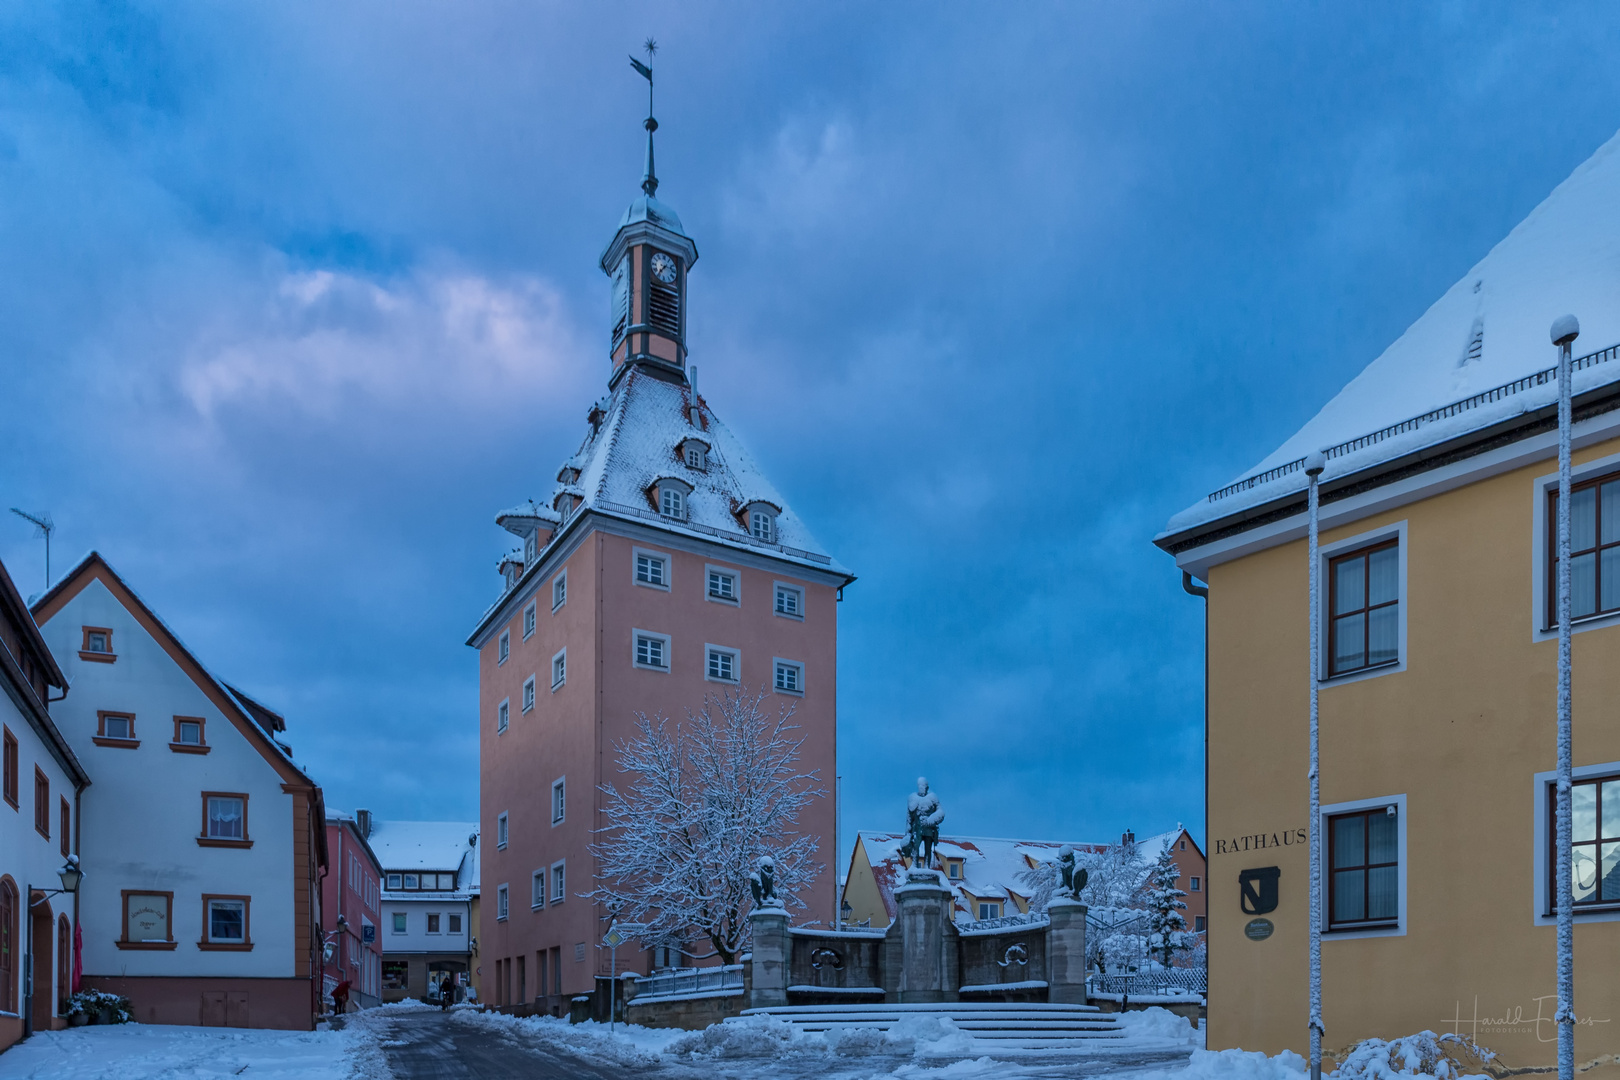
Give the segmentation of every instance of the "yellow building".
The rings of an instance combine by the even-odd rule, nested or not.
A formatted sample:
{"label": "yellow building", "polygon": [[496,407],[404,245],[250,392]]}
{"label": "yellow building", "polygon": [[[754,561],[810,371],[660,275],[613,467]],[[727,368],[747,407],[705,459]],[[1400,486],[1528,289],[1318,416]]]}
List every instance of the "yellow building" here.
{"label": "yellow building", "polygon": [[[1246,475],[1174,517],[1155,542],[1208,588],[1209,1047],[1307,1051],[1309,891],[1307,760],[1309,679],[1320,684],[1325,1047],[1340,1050],[1365,1037],[1459,1031],[1500,1054],[1499,1067],[1540,1071],[1556,1065],[1551,773],[1555,769],[1557,636],[1550,597],[1557,472],[1555,352],[1547,334],[1554,318],[1571,311],[1582,321],[1575,378],[1574,693],[1577,1062],[1595,1077],[1620,1070],[1620,550],[1620,137],[1604,146],[1294,436]],[[1320,448],[1329,456],[1321,487],[1322,664],[1309,672],[1304,457]]]}

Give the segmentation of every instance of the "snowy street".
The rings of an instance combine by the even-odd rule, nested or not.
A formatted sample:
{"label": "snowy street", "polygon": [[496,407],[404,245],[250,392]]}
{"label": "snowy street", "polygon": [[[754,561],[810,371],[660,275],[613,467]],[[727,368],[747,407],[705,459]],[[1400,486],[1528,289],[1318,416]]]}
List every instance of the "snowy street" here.
{"label": "snowy street", "polygon": [[[1097,1077],[1107,1075],[1197,1079],[1208,1074],[1242,1072],[1256,1080],[1298,1080],[1297,1071],[1284,1061],[1243,1054],[1247,1070],[1198,1050],[1201,1041],[1187,1024],[1165,1014],[1139,1014],[1129,1038],[1065,1052],[1013,1052],[992,1060],[983,1045],[950,1028],[922,1026],[884,1036],[867,1033],[793,1034],[782,1023],[718,1025],[706,1032],[578,1025],[550,1019],[518,1019],[461,1008],[447,1015],[428,1007],[396,1006],[351,1015],[343,1029],[309,1033],[138,1025],[81,1028],[38,1036],[0,1056],[0,1080],[173,1080],[239,1076],[281,1080],[447,1080],[454,1078],[560,1077],[600,1080],[649,1077],[671,1080],[746,1080],[764,1075],[791,1080],[831,1080]],[[1206,1067],[1186,1067],[1196,1055]]]}

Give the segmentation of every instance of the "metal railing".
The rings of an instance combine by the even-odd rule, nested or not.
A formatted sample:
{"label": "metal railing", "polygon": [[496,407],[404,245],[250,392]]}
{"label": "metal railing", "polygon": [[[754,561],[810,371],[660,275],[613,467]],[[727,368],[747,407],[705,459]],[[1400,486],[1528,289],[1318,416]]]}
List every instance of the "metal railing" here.
{"label": "metal railing", "polygon": [[680,996],[719,991],[740,993],[743,989],[743,965],[728,965],[723,967],[680,969],[656,974],[636,980],[637,992],[634,1001],[651,996]]}
{"label": "metal railing", "polygon": [[[1366,434],[1326,448],[1322,452],[1329,459],[1353,453],[1393,437],[1515,395],[1556,381],[1558,369],[1554,366]],[[1295,460],[1243,479],[1209,494],[1206,501],[1212,503],[1303,469],[1306,457]],[[1580,371],[1620,357],[1619,344],[1574,359],[1571,371]]]}
{"label": "metal railing", "polygon": [[1116,994],[1129,996],[1193,994],[1208,995],[1208,972],[1206,967],[1175,968],[1115,975],[1099,974],[1087,976],[1088,994]]}

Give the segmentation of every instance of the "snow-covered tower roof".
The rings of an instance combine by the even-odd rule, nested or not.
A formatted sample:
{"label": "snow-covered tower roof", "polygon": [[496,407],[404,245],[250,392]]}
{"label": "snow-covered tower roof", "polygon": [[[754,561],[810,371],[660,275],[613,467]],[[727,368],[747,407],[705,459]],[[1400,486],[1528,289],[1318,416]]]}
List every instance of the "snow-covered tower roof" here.
{"label": "snow-covered tower roof", "polygon": [[1546,409],[1556,401],[1556,381],[1542,375],[1556,363],[1547,329],[1556,317],[1572,311],[1582,326],[1574,388],[1577,395],[1620,380],[1620,305],[1614,301],[1620,294],[1620,134],[1603,145],[1294,435],[1241,476],[1174,516],[1155,542],[1174,553],[1202,544],[1219,531],[1263,519],[1301,499],[1305,486],[1304,455],[1322,448],[1329,458],[1324,484],[1356,474],[1371,480],[1451,442],[1472,442],[1515,420]]}

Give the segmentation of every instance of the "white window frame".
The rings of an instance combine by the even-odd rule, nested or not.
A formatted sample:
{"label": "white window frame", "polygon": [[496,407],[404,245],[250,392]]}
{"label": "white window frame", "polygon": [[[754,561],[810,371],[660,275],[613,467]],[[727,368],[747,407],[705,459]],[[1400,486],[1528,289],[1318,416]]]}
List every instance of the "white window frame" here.
{"label": "white window frame", "polygon": [[[633,666],[640,669],[665,673],[669,673],[672,668],[672,641],[670,635],[639,629],[632,629],[631,658]],[[663,644],[664,664],[660,666],[644,663],[638,659],[639,649],[639,639],[645,638],[660,640]]]}
{"label": "white window frame", "polygon": [[535,705],[536,689],[536,676],[532,674],[525,680],[523,687],[521,712],[525,714],[532,711]]}
{"label": "white window frame", "polygon": [[396,873],[391,873],[386,875],[386,888],[390,891],[398,891],[402,888],[403,880],[402,874]]}
{"label": "white window frame", "polygon": [[[250,915],[251,900],[242,898],[211,897],[204,906],[203,917],[204,941],[209,944],[236,945],[245,945],[249,943]],[[242,936],[231,938],[216,938],[213,934],[212,909],[217,905],[224,907],[240,906],[242,917]]]}
{"label": "white window frame", "polygon": [[501,666],[505,664],[510,656],[510,635],[509,630],[503,629],[498,640],[498,657],[497,666]]}
{"label": "white window frame", "polygon": [[[1319,616],[1322,621],[1320,630],[1322,646],[1319,657],[1318,686],[1325,689],[1407,671],[1408,658],[1408,521],[1402,520],[1360,534],[1320,546],[1318,556]],[[1328,650],[1330,609],[1329,592],[1332,586],[1329,570],[1332,559],[1357,549],[1390,540],[1396,539],[1398,576],[1397,585],[1397,662],[1368,669],[1360,669],[1340,675],[1330,675],[1331,661]]]}
{"label": "white window frame", "polygon": [[1406,936],[1408,923],[1408,858],[1407,795],[1401,794],[1324,805],[1319,808],[1319,825],[1321,838],[1320,859],[1325,861],[1329,857],[1328,826],[1329,818],[1342,814],[1394,805],[1397,809],[1398,907],[1397,926],[1352,930],[1329,930],[1331,915],[1331,890],[1321,862],[1316,865],[1316,873],[1322,892],[1321,929],[1323,942],[1366,938]]}
{"label": "white window frame", "polygon": [[[1549,886],[1547,878],[1550,863],[1549,838],[1550,829],[1548,791],[1557,781],[1556,770],[1534,773],[1532,825],[1534,829],[1533,854],[1532,923],[1538,926],[1556,926],[1557,916],[1547,914]],[[1572,780],[1577,782],[1620,772],[1620,761],[1573,767]],[[1577,923],[1620,921],[1620,909],[1586,910],[1574,907],[1574,918]]]}
{"label": "white window frame", "polygon": [[566,777],[561,777],[554,781],[551,787],[551,823],[553,827],[566,822]]}
{"label": "white window frame", "polygon": [[523,610],[523,626],[522,636],[525,641],[532,636],[537,626],[537,601],[531,600]]}
{"label": "white window frame", "polygon": [[546,906],[547,869],[543,868],[533,872],[531,879],[531,910],[539,910]]}
{"label": "white window frame", "polygon": [[[1554,472],[1536,477],[1533,486],[1531,633],[1532,641],[1539,642],[1558,639],[1558,628],[1543,626],[1548,604],[1547,586],[1548,538],[1549,524],[1547,520],[1549,495],[1557,492],[1559,475]],[[1620,454],[1615,454],[1572,466],[1572,484],[1620,469]],[[1590,630],[1620,625],[1620,611],[1572,620],[1571,634],[1579,634]]]}
{"label": "white window frame", "polygon": [[502,700],[497,707],[497,734],[501,734],[507,731],[509,726],[509,698]]}
{"label": "white window frame", "polygon": [[556,612],[566,605],[568,597],[568,573],[566,568],[554,576],[551,583],[552,595],[552,612]]}
{"label": "white window frame", "polygon": [[978,915],[980,920],[995,918],[1000,918],[1003,907],[1002,903],[997,901],[977,901]]}
{"label": "white window frame", "polygon": [[[707,471],[707,451],[697,440],[688,440],[684,447],[683,459],[687,467],[701,471]],[[696,460],[693,460],[695,454]]]}
{"label": "white window frame", "polygon": [[665,483],[658,486],[658,511],[661,516],[671,520],[682,521],[688,520],[687,501],[687,494],[681,487],[674,484]]}
{"label": "white window frame", "polygon": [[[774,656],[772,672],[772,690],[776,693],[799,697],[803,697],[805,693],[805,665],[799,661]],[[785,667],[797,670],[798,689],[787,689],[782,687],[778,678],[779,670]]]}
{"label": "white window frame", "polygon": [[497,887],[497,921],[507,921],[509,914],[509,889],[508,884],[502,883]]}
{"label": "white window frame", "polygon": [[[773,584],[772,601],[772,610],[775,615],[799,621],[804,621],[805,593],[804,587],[776,580]],[[784,590],[797,595],[797,605],[799,610],[796,614],[782,611],[781,606],[778,602],[778,594]]]}
{"label": "white window frame", "polygon": [[551,865],[550,869],[552,876],[550,880],[551,888],[550,905],[555,905],[563,902],[566,896],[566,875],[565,860],[559,860]]}
{"label": "white window frame", "polygon": [[566,684],[567,674],[567,647],[557,652],[551,659],[551,689],[554,693]]}
{"label": "white window frame", "polygon": [[503,850],[508,846],[509,834],[509,813],[504,811],[497,815],[497,848]]}
{"label": "white window frame", "polygon": [[[706,642],[704,656],[704,681],[717,682],[729,685],[738,685],[741,681],[741,654],[739,649]],[[727,657],[731,660],[732,678],[726,678],[711,673],[711,662],[716,657]]]}
{"label": "white window frame", "polygon": [[[740,588],[741,580],[740,572],[730,567],[714,564],[706,564],[704,575],[704,596],[709,601],[732,606],[740,606],[741,592]],[[715,595],[711,587],[711,575],[721,575],[731,580],[732,595],[728,597]]]}
{"label": "white window frame", "polygon": [[[669,553],[647,548],[634,547],[632,557],[632,582],[637,586],[667,592],[671,591],[672,569],[673,559]],[[639,560],[644,557],[661,561],[663,582],[659,584],[640,580]]]}
{"label": "white window frame", "polygon": [[[777,515],[769,510],[750,507],[748,511],[748,532],[751,537],[762,542],[774,544],[778,542]],[[761,536],[758,526],[762,519],[765,525],[764,529],[765,535]]]}

